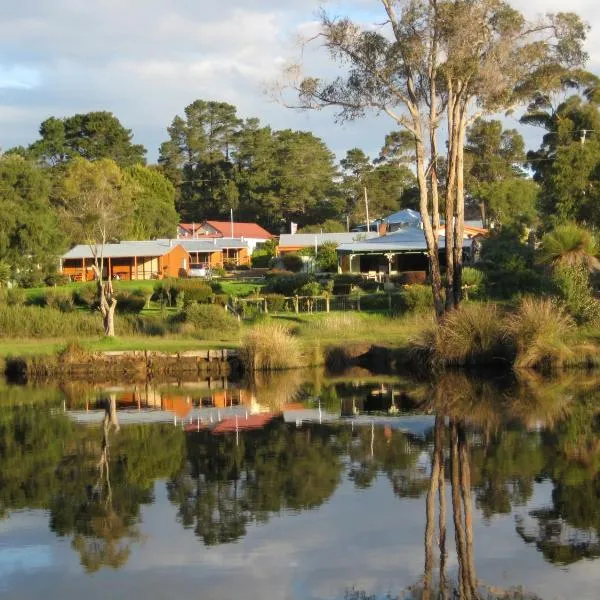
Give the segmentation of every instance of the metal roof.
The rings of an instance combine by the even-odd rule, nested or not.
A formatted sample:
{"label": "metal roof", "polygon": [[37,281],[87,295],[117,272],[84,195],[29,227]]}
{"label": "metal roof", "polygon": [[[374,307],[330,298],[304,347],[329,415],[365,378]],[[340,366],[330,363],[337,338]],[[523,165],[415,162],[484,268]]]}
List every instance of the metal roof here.
{"label": "metal roof", "polygon": [[420,226],[422,221],[420,213],[414,210],[410,209],[402,209],[382,219],[384,223],[393,224],[405,224],[413,226]]}
{"label": "metal roof", "polygon": [[[360,242],[343,244],[337,247],[337,251],[341,253],[358,253],[362,252],[369,253],[373,253],[409,251],[427,251],[426,241],[423,230],[417,227],[408,227],[386,235]],[[440,248],[445,248],[445,236],[438,236],[438,243]],[[470,247],[472,242],[469,238],[463,241],[463,247]]]}
{"label": "metal roof", "polygon": [[201,239],[198,238],[194,239],[180,239],[175,241],[183,246],[188,252],[201,252],[205,253],[218,251],[224,249],[240,249],[249,248],[249,245],[247,241],[236,238],[217,238]]}
{"label": "metal roof", "polygon": [[[155,257],[167,255],[175,246],[182,245],[179,240],[157,240],[153,241],[123,241],[119,243],[104,244],[103,250],[100,244],[96,246],[98,256],[101,252],[105,258],[123,258],[135,256],[140,257]],[[81,244],[74,247],[62,256],[63,259],[92,259],[94,255],[90,246],[86,244]]]}
{"label": "metal roof", "polygon": [[325,243],[333,243],[342,244],[364,240],[376,237],[380,234],[376,232],[343,232],[339,233],[309,233],[283,234],[280,236],[279,247],[311,247],[316,244],[321,245]]}

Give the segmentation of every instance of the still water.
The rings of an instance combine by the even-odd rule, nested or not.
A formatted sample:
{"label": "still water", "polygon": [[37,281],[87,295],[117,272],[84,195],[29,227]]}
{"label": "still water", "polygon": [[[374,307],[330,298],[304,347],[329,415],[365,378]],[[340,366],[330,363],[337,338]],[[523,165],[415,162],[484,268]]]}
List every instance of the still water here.
{"label": "still water", "polygon": [[600,599],[600,376],[577,373],[553,380],[531,375],[502,378],[448,374],[427,382],[355,371],[339,376],[297,371],[251,382],[204,381],[155,385],[13,387],[0,384],[0,599],[143,598],[261,599],[498,598]]}

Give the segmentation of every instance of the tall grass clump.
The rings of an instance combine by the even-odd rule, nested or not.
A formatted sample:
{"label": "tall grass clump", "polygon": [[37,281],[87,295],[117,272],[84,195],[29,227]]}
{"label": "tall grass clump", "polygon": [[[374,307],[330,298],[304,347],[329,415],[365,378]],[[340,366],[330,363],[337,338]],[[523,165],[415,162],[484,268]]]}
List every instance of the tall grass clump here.
{"label": "tall grass clump", "polygon": [[284,325],[267,321],[255,325],[245,336],[242,343],[241,356],[247,370],[251,372],[289,369],[301,366],[301,355],[298,341]]}
{"label": "tall grass clump", "polygon": [[573,351],[568,344],[574,330],[574,322],[562,306],[552,299],[528,297],[522,300],[516,312],[507,317],[506,330],[516,352],[514,365],[518,368],[545,368],[565,364],[573,358]]}
{"label": "tall grass clump", "polygon": [[448,313],[439,324],[432,320],[410,343],[415,358],[421,358],[434,365],[443,366],[456,366],[493,363],[506,357],[505,333],[497,306],[491,303],[479,304],[471,304],[465,303],[459,308]]}

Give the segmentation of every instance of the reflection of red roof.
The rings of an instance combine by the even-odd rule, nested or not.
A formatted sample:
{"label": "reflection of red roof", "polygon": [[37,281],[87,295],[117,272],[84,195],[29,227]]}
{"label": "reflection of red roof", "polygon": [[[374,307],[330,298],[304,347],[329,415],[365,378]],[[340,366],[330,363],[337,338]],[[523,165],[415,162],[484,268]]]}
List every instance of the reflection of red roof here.
{"label": "reflection of red roof", "polygon": [[[263,414],[248,415],[248,417],[242,416],[238,417],[237,422],[238,430],[259,429],[264,426],[276,416],[271,413],[261,413]],[[231,418],[227,418],[218,423],[213,429],[213,433],[222,433],[235,432],[236,428],[236,417]]]}

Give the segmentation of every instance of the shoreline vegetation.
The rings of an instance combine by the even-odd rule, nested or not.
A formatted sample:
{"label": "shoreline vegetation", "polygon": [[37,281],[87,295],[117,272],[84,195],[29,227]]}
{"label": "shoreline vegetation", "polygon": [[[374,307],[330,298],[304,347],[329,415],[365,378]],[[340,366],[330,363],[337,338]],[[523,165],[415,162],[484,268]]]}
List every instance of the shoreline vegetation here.
{"label": "shoreline vegetation", "polygon": [[[249,322],[240,322],[220,306],[196,304],[166,317],[182,324],[181,333],[131,334],[111,339],[90,335],[66,338],[41,336],[37,339],[0,339],[0,366],[7,374],[18,365],[21,372],[34,379],[76,372],[76,365],[88,366],[82,372],[97,368],[101,373],[108,355],[116,367],[109,372],[130,373],[132,357],[146,354],[152,358],[155,374],[163,372],[173,375],[190,367],[176,367],[179,357],[199,356],[203,351],[213,351],[213,358],[226,351],[236,358],[236,367],[248,372],[290,369],[325,365],[335,372],[353,366],[367,366],[378,371],[401,370],[423,375],[448,370],[475,367],[491,367],[495,369],[548,371],[571,368],[594,369],[600,367],[600,330],[592,326],[579,326],[556,299],[527,297],[517,303],[503,304],[475,301],[464,303],[438,323],[429,313],[421,311],[395,316],[363,312],[337,312],[313,314],[276,313],[257,315]],[[41,311],[51,331],[55,309],[32,307],[18,307],[17,313],[30,312],[29,318]],[[97,315],[83,314],[75,317],[99,322]],[[61,319],[72,318],[58,311]]]}

